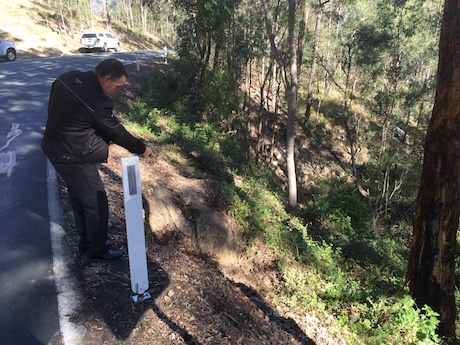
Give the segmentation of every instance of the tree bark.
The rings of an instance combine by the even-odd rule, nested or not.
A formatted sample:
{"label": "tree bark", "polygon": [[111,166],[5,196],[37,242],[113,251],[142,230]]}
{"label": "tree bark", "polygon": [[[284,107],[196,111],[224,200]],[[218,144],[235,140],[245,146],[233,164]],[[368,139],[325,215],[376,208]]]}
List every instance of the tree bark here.
{"label": "tree bark", "polygon": [[130,27],[133,28],[134,28],[135,25],[134,20],[132,4],[132,0],[128,0],[129,15],[128,19],[130,23]]}
{"label": "tree bark", "polygon": [[305,44],[307,33],[307,27],[310,8],[307,0],[304,1],[303,9],[302,14],[303,12],[302,20],[300,23],[299,35],[298,54],[298,61],[299,59],[298,68],[298,75],[301,75],[301,69],[303,61],[303,56]]}
{"label": "tree bark", "polygon": [[455,289],[455,267],[456,235],[459,223],[460,207],[459,189],[460,185],[460,103],[458,99],[458,91],[460,87],[460,66],[457,61],[460,51],[460,1],[446,0],[440,37],[438,71],[435,102],[424,146],[424,160],[421,181],[413,225],[413,239],[406,277],[406,283],[418,306],[428,305],[440,314],[439,336],[455,337],[455,323],[456,313],[454,293]]}
{"label": "tree bark", "polygon": [[140,0],[139,3],[139,7],[141,15],[141,28],[143,33],[146,33],[147,31],[147,24],[148,10],[148,6],[144,4],[142,0]]}
{"label": "tree bark", "polygon": [[107,21],[107,28],[110,32],[112,26],[111,15],[108,0],[105,0],[105,10]]}
{"label": "tree bark", "polygon": [[321,20],[323,9],[321,2],[320,3],[320,9],[316,16],[315,29],[315,35],[313,51],[313,58],[310,73],[306,106],[304,121],[303,125],[305,126],[308,122],[310,117],[311,109],[313,102],[313,83],[315,76],[316,71],[317,59],[319,40],[319,36],[320,30]]}
{"label": "tree bark", "polygon": [[295,166],[295,125],[297,93],[298,84],[297,65],[297,57],[294,31],[295,27],[295,0],[289,0],[289,7],[288,26],[289,36],[288,40],[290,60],[289,59],[290,75],[290,81],[288,80],[284,61],[278,48],[275,42],[275,37],[272,31],[272,25],[269,16],[268,4],[266,0],[261,0],[264,10],[266,27],[270,42],[270,45],[275,58],[280,66],[288,104],[288,111],[286,145],[286,151],[288,195],[288,202],[290,207],[295,207],[297,203],[297,186]]}
{"label": "tree bark", "polygon": [[288,109],[287,130],[287,142],[286,146],[287,164],[288,179],[289,199],[289,206],[294,207],[297,203],[297,187],[295,165],[295,130],[296,108],[296,102],[298,82],[297,67],[297,60],[294,29],[295,27],[295,0],[289,0],[289,31],[288,38],[290,58],[290,73],[291,79],[289,87],[287,90]]}

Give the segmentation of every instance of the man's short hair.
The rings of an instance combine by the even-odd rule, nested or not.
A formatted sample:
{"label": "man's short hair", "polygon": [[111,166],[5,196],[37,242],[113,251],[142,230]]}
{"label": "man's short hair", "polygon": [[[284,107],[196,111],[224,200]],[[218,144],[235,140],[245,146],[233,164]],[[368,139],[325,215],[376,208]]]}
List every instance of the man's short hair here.
{"label": "man's short hair", "polygon": [[124,76],[128,78],[127,72],[123,63],[116,59],[110,58],[102,61],[95,67],[94,71],[96,75],[100,78],[102,78],[106,76],[110,76],[112,80],[117,80]]}

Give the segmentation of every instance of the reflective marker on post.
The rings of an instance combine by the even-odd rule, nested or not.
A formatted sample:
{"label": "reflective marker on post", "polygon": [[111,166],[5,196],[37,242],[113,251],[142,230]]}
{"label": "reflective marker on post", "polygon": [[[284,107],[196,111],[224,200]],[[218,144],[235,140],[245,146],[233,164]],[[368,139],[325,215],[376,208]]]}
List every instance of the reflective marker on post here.
{"label": "reflective marker on post", "polygon": [[134,294],[133,299],[136,303],[151,297],[147,291],[148,287],[148,279],[143,216],[142,195],[141,190],[139,164],[139,159],[136,155],[132,157],[121,158],[124,200],[126,223],[128,246],[129,263],[131,280],[131,288]]}

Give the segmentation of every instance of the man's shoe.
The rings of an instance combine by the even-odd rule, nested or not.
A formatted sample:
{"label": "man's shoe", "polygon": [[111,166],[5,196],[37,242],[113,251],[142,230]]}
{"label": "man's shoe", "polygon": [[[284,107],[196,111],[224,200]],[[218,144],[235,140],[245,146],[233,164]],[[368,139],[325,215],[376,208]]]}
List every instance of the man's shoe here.
{"label": "man's shoe", "polygon": [[113,261],[121,258],[122,257],[122,253],[121,252],[107,249],[105,253],[99,256],[95,256],[95,257],[91,256],[87,257],[91,260],[94,261]]}
{"label": "man's shoe", "polygon": [[[81,255],[85,254],[87,250],[87,248],[86,244],[82,245],[80,244],[78,248],[78,254]],[[107,240],[105,244],[106,249],[107,248],[110,247],[113,243],[109,240]]]}

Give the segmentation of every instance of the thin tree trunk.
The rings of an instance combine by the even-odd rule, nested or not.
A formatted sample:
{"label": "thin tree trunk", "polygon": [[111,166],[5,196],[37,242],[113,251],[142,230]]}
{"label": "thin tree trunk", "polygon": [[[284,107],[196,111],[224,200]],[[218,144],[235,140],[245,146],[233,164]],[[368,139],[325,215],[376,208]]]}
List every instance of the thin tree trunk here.
{"label": "thin tree trunk", "polygon": [[134,28],[135,24],[134,23],[134,19],[132,5],[132,0],[128,0],[129,12],[129,17],[131,28]]}
{"label": "thin tree trunk", "polygon": [[330,51],[331,39],[331,34],[332,20],[333,19],[329,18],[328,27],[327,49],[326,58],[324,64],[325,73],[324,88],[323,95],[327,95],[329,91],[329,80],[330,76],[328,72],[329,70]]}
{"label": "thin tree trunk", "polygon": [[283,80],[285,87],[288,106],[287,132],[286,143],[286,153],[288,193],[288,202],[290,207],[295,207],[297,203],[297,186],[295,166],[295,128],[296,106],[296,100],[298,83],[297,66],[297,57],[294,31],[295,27],[295,0],[289,0],[289,10],[288,23],[289,30],[288,41],[289,49],[290,81],[287,79],[286,66],[275,42],[275,37],[272,31],[272,26],[269,17],[269,12],[268,5],[266,0],[261,0],[264,9],[266,28],[270,41],[270,45],[273,53],[281,69]]}
{"label": "thin tree trunk", "polygon": [[63,10],[61,6],[60,10],[61,18],[62,25],[62,29],[64,32],[65,34],[66,30],[66,25],[63,13]]}
{"label": "thin tree trunk", "polygon": [[[245,91],[244,95],[243,106],[242,108],[244,112],[247,110],[247,104],[250,97],[251,77],[250,69],[250,65],[252,61],[252,48],[251,46],[251,51],[249,55],[248,59],[246,62],[245,84]],[[245,27],[244,30],[244,41],[247,41],[248,37],[248,33],[249,31],[247,27]],[[249,28],[253,27],[252,26],[251,13],[251,6],[249,9],[249,15],[250,21]]]}
{"label": "thin tree trunk", "polygon": [[68,4],[68,9],[70,18],[69,27],[70,35],[72,39],[74,38],[73,25],[74,20],[73,15],[73,5],[72,1],[69,1]]}
{"label": "thin tree trunk", "polygon": [[[276,59],[273,55],[273,60],[272,83],[272,108],[274,112],[274,110],[276,106],[276,95],[275,97],[276,89],[276,85],[277,79],[276,81],[277,67]],[[273,25],[274,39],[275,44],[277,44],[277,39],[276,34],[278,30],[278,22],[279,12],[281,8],[281,0],[278,0],[277,10],[276,13],[275,20]]]}
{"label": "thin tree trunk", "polygon": [[273,122],[271,136],[271,142],[270,140],[271,146],[270,156],[270,160],[272,163],[274,158],[275,144],[275,139],[278,134],[278,98],[280,87],[280,83],[278,83],[277,91],[275,95],[274,96],[274,106],[275,106],[273,111],[275,116],[275,118]]}
{"label": "thin tree trunk", "polygon": [[420,187],[414,219],[412,247],[410,253],[406,281],[419,308],[426,304],[439,313],[441,322],[438,328],[439,335],[455,338],[455,321],[456,317],[455,296],[455,279],[456,235],[459,224],[460,206],[460,133],[458,127],[460,120],[460,106],[457,93],[453,91],[460,89],[460,65],[455,61],[460,52],[460,11],[458,1],[446,0],[440,38],[438,71],[435,102],[424,146],[424,161]]}
{"label": "thin tree trunk", "polygon": [[311,67],[310,72],[310,76],[308,86],[308,91],[307,98],[305,115],[304,122],[304,127],[308,122],[310,117],[312,102],[313,104],[313,83],[316,71],[317,59],[319,40],[319,34],[321,22],[322,12],[322,5],[316,17],[315,28],[315,38],[313,52],[313,58]]}
{"label": "thin tree trunk", "polygon": [[295,0],[289,0],[289,33],[288,37],[290,58],[290,71],[291,79],[289,87],[287,90],[288,108],[287,131],[287,144],[286,148],[287,160],[288,183],[289,195],[289,205],[292,207],[296,206],[297,202],[297,186],[295,166],[295,127],[297,92],[298,83],[297,66],[297,61],[294,30],[295,26]]}
{"label": "thin tree trunk", "polygon": [[[262,76],[263,80],[261,81],[260,92],[261,98],[260,96],[259,109],[259,116],[258,131],[257,135],[258,139],[257,146],[257,154],[260,155],[262,154],[264,147],[264,137],[265,139],[264,133],[265,131],[263,127],[263,122],[264,116],[266,112],[264,111],[265,97],[261,96],[265,94],[265,87],[269,78],[270,70],[271,70],[271,66],[270,65],[265,76],[263,73]],[[261,70],[264,71],[264,68]]]}
{"label": "thin tree trunk", "polygon": [[110,32],[112,26],[111,15],[108,0],[105,0],[105,10],[107,21],[107,28]]}
{"label": "thin tree trunk", "polygon": [[214,52],[213,65],[213,69],[219,67],[220,57],[222,45],[223,38],[222,36],[222,32],[219,32],[219,33],[216,40]]}
{"label": "thin tree trunk", "polygon": [[92,0],[89,0],[88,3],[88,7],[90,14],[90,20],[89,24],[92,29],[94,27],[93,18],[93,11]]}
{"label": "thin tree trunk", "polygon": [[140,0],[139,2],[139,6],[141,17],[141,28],[143,33],[146,33],[147,31],[147,20],[148,10],[147,5],[144,5],[143,0]]}
{"label": "thin tree trunk", "polygon": [[299,61],[298,66],[298,74],[301,75],[301,71],[303,56],[304,49],[306,40],[307,28],[309,14],[310,8],[308,5],[308,1],[306,0],[304,2],[303,12],[302,10],[303,15],[302,20],[300,23],[299,35],[298,56]]}

